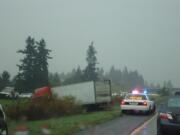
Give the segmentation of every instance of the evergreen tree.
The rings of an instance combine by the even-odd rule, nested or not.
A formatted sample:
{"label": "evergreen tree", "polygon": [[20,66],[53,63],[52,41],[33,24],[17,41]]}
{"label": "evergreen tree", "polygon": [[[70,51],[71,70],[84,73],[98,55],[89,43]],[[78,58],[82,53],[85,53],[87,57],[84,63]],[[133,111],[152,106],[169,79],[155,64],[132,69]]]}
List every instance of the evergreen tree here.
{"label": "evergreen tree", "polygon": [[156,85],[157,90],[158,89],[162,88],[161,87],[161,86],[158,82]]}
{"label": "evergreen tree", "polygon": [[170,79],[167,83],[166,88],[171,89],[173,88],[173,85]]}
{"label": "evergreen tree", "polygon": [[20,60],[22,64],[17,66],[19,67],[19,71],[17,79],[21,79],[16,81],[19,83],[15,86],[18,86],[17,90],[18,89],[26,88],[23,90],[27,91],[31,91],[35,89],[36,87],[35,83],[36,84],[37,83],[36,80],[37,80],[35,76],[36,76],[36,72],[34,72],[34,71],[36,64],[36,59],[37,53],[36,49],[35,42],[34,38],[28,37],[26,41],[26,48],[23,50],[19,50],[18,53],[20,53],[26,56],[24,58]]}
{"label": "evergreen tree", "polygon": [[120,69],[117,69],[113,66],[112,66],[109,73],[107,77],[108,78],[114,83],[119,84],[121,84],[122,78],[122,73]]}
{"label": "evergreen tree", "polygon": [[130,88],[129,85],[130,85],[129,78],[129,72],[127,68],[128,67],[124,67],[123,72],[122,70],[122,75],[123,81],[122,79],[122,84],[124,88],[129,89]]}
{"label": "evergreen tree", "polygon": [[44,86],[48,85],[48,65],[47,60],[50,58],[49,55],[50,50],[46,49],[46,44],[44,40],[43,39],[39,42],[35,42],[34,38],[32,38],[29,36],[26,41],[26,46],[24,50],[19,50],[18,53],[25,55],[23,59],[20,60],[21,64],[22,65],[17,65],[19,69],[19,72],[17,76],[16,75],[16,80],[15,89],[22,91],[28,92],[32,92],[35,89]]}
{"label": "evergreen tree", "polygon": [[98,77],[101,81],[102,80],[105,78],[104,74],[104,70],[105,69],[101,68],[97,71],[98,75]]}
{"label": "evergreen tree", "polygon": [[[14,89],[19,92],[21,93],[26,92],[31,92],[29,91],[31,90],[27,89],[26,84],[25,86],[26,82],[22,74],[19,73],[19,74],[15,76],[13,80],[14,82]],[[30,90],[28,91],[26,90]]]}
{"label": "evergreen tree", "polygon": [[5,71],[4,71],[1,76],[2,76],[2,80],[5,87],[9,85],[10,81],[10,76],[9,72]]}
{"label": "evergreen tree", "polygon": [[77,69],[74,68],[70,74],[69,72],[66,76],[66,78],[64,82],[63,81],[63,85],[71,84],[76,83],[84,82],[83,78],[83,76],[84,78],[83,73],[79,65]]}
{"label": "evergreen tree", "polygon": [[87,51],[87,56],[86,60],[88,65],[87,66],[85,69],[84,74],[84,80],[87,81],[97,80],[98,79],[97,66],[96,68],[97,62],[97,58],[96,56],[97,52],[94,47],[93,44],[93,43],[92,41],[90,46],[89,44],[89,47]]}
{"label": "evergreen tree", "polygon": [[165,80],[163,83],[163,88],[167,88],[167,82]]}
{"label": "evergreen tree", "polygon": [[53,59],[49,56],[51,51],[52,50],[47,49],[46,47],[46,43],[44,39],[42,39],[38,42],[36,42],[37,44],[37,61],[35,69],[36,74],[38,74],[36,78],[37,78],[37,82],[36,80],[37,84],[36,83],[37,87],[47,86],[49,84],[48,75],[49,74],[48,71],[48,59]]}
{"label": "evergreen tree", "polygon": [[56,73],[52,74],[54,73],[50,73],[49,76],[49,82],[52,87],[56,86],[60,86],[61,85],[61,81],[60,76],[56,71]]}
{"label": "evergreen tree", "polygon": [[7,86],[10,84],[10,76],[9,72],[5,71],[3,71],[2,75],[0,77],[0,90],[2,90]]}
{"label": "evergreen tree", "polygon": [[144,79],[143,76],[139,74],[137,70],[133,71],[128,71],[127,67],[123,68],[125,69],[121,71],[121,69],[117,69],[113,66],[112,66],[109,72],[110,73],[106,73],[105,77],[111,79],[112,82],[116,84],[121,85],[121,87],[125,89],[129,89],[134,88],[134,87],[139,86],[143,87],[145,82],[144,83]]}
{"label": "evergreen tree", "polygon": [[79,83],[77,82],[83,82],[83,73],[79,65],[75,73],[74,78],[75,82]]}

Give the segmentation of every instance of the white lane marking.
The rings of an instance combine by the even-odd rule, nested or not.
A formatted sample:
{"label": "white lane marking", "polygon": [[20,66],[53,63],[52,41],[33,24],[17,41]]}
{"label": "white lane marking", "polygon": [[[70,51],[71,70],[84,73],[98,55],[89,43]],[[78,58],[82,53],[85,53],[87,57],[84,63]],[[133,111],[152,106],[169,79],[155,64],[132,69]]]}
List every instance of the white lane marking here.
{"label": "white lane marking", "polygon": [[138,132],[139,134],[142,129],[143,129],[152,121],[157,117],[157,114],[143,124],[139,127],[134,130],[130,135],[138,135]]}

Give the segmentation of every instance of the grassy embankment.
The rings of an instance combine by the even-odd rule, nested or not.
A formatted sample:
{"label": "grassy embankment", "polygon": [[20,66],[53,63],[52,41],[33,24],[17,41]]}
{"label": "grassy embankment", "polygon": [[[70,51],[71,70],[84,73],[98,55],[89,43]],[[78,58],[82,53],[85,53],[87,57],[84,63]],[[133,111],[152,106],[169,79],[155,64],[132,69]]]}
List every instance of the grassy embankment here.
{"label": "grassy embankment", "polygon": [[165,102],[166,100],[167,102],[168,96],[161,96],[159,95],[152,98],[155,102],[157,106],[158,105],[159,105]]}
{"label": "grassy embankment", "polygon": [[[41,132],[40,127],[42,127],[44,125],[48,125],[50,128],[52,132],[52,135],[69,135],[79,131],[82,129],[95,125],[101,123],[108,121],[112,119],[120,116],[121,112],[119,106],[117,106],[112,109],[113,110],[107,111],[101,111],[89,113],[87,113],[71,116],[66,116],[58,118],[54,118],[46,120],[32,121],[14,121],[8,120],[8,125],[10,134],[13,134],[14,129],[19,125],[25,125],[28,127],[30,134],[37,135],[41,135]],[[6,100],[0,101],[1,104],[9,105],[13,103],[13,101]]]}

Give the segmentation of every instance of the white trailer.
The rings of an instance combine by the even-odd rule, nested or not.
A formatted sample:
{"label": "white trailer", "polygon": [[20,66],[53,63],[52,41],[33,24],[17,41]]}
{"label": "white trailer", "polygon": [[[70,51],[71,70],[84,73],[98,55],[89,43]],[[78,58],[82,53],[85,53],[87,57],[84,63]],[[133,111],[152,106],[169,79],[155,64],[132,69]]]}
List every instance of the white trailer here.
{"label": "white trailer", "polygon": [[73,84],[64,86],[56,87],[52,88],[52,92],[58,96],[58,97],[71,96],[75,97],[77,101],[79,101],[84,105],[95,105],[106,104],[110,103],[112,99],[111,98],[111,84],[109,80],[106,81],[98,82],[93,81],[81,83]]}

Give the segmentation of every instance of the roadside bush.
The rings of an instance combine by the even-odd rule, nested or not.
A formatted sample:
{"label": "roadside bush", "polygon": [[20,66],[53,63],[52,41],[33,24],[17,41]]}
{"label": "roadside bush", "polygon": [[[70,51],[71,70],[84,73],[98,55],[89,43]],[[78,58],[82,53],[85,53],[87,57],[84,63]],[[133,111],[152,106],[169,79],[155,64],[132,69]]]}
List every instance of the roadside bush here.
{"label": "roadside bush", "polygon": [[81,106],[75,102],[77,101],[72,97],[57,98],[55,97],[47,98],[49,97],[40,97],[42,98],[33,99],[25,102],[21,102],[21,101],[13,105],[8,107],[6,111],[7,111],[7,115],[9,118],[17,120],[25,117],[29,120],[36,120],[45,119],[49,118],[62,116],[67,115],[77,114],[82,112]]}
{"label": "roadside bush", "polygon": [[170,89],[169,89],[165,87],[164,87],[159,91],[159,95],[164,96],[169,96],[170,94]]}
{"label": "roadside bush", "polygon": [[114,104],[112,105],[119,105],[121,102],[123,98],[120,96],[115,96],[113,99],[112,103]]}

